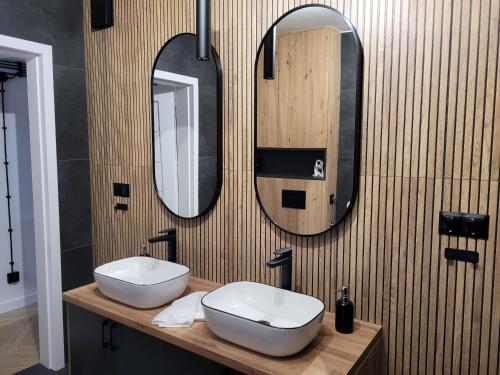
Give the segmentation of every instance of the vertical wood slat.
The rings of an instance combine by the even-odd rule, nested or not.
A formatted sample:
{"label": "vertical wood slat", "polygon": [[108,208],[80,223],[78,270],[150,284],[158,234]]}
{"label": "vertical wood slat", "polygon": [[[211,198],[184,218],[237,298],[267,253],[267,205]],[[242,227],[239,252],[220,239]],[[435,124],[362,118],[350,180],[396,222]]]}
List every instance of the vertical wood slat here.
{"label": "vertical wood slat", "polygon": [[[177,227],[179,260],[192,268],[194,275],[220,282],[247,279],[277,284],[280,275],[263,264],[277,247],[289,245],[294,248],[293,284],[296,290],[322,298],[329,310],[334,310],[335,291],[343,285],[349,286],[356,305],[356,317],[384,324],[388,372],[498,374],[500,323],[500,257],[495,250],[500,247],[499,222],[500,129],[499,60],[499,2],[494,0],[466,1],[438,0],[320,1],[343,11],[357,29],[365,51],[360,189],[352,214],[334,230],[323,236],[304,238],[286,234],[271,224],[257,204],[253,182],[254,60],[262,37],[274,20],[289,9],[312,0],[212,1],[212,41],[220,56],[224,73],[224,172],[222,193],[214,209],[203,218],[190,221],[172,217],[155,196],[152,178],[150,134],[150,70],[158,50],[174,34],[195,31],[195,1],[123,0],[116,3],[114,27],[94,33],[90,30],[90,0],[84,0],[87,90],[91,168],[94,265],[136,254],[142,242],[161,228]],[[486,241],[449,238],[437,235],[439,210],[449,209],[490,214],[490,239]],[[446,261],[442,254],[445,246],[457,246],[479,251],[480,261],[477,266]],[[112,183],[118,180],[131,183],[132,195],[128,200],[112,197]],[[117,201],[128,201],[130,209],[125,213],[112,210]],[[151,252],[158,257],[165,256],[162,245],[154,245]]]}

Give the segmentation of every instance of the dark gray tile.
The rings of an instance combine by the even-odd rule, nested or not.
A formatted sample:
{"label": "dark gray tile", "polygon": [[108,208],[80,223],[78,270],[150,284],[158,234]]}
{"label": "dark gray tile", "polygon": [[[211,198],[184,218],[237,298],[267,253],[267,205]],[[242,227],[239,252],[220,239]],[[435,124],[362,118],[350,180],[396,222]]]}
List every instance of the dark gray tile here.
{"label": "dark gray tile", "polygon": [[199,109],[199,153],[200,157],[217,156],[218,127],[217,120],[217,97],[214,95],[204,94],[200,94]]}
{"label": "dark gray tile", "polygon": [[162,70],[198,78],[199,92],[214,95],[217,93],[217,72],[214,57],[208,61],[200,61],[196,59],[196,39],[194,35],[183,35],[172,40],[162,52],[158,61],[156,68]]}
{"label": "dark gray tile", "polygon": [[90,198],[90,181],[89,160],[72,160],[70,161],[58,161],[59,199],[61,246],[62,249],[70,249],[85,246],[91,244],[91,221]]}
{"label": "dark gray tile", "polygon": [[56,126],[57,150],[58,160],[75,159],[89,159],[86,101],[85,74],[82,70],[58,66],[54,67],[54,79]]}
{"label": "dark gray tile", "polygon": [[355,130],[354,126],[347,126],[339,128],[339,133],[338,157],[343,158],[354,157],[354,147],[356,142],[355,135]]}
{"label": "dark gray tile", "polygon": [[64,368],[60,370],[56,371],[51,370],[46,368],[46,367],[39,363],[19,372],[14,375],[64,375],[68,374],[67,368]]}
{"label": "dark gray tile", "polygon": [[208,206],[214,197],[215,192],[217,185],[217,157],[203,157],[199,159],[199,204],[198,202],[200,212],[204,211]]}
{"label": "dark gray tile", "polygon": [[350,91],[345,90],[346,91],[341,91],[340,96],[340,107],[339,122],[341,128],[350,127],[348,128],[354,127],[355,123],[356,115],[356,90],[348,90]]}
{"label": "dark gray tile", "polygon": [[76,288],[80,286],[88,284],[94,281],[93,274],[92,247],[90,246],[80,248],[62,251],[61,256],[61,265],[62,287],[63,291],[65,291]]}
{"label": "dark gray tile", "polygon": [[83,6],[83,2],[79,0],[4,0],[0,0],[1,14],[0,19],[0,33],[15,37],[52,45],[54,64],[74,67],[84,69]]}
{"label": "dark gray tile", "polygon": [[357,88],[357,82],[360,77],[358,77],[358,62],[361,57],[359,53],[358,45],[354,36],[353,33],[343,33],[341,38],[341,90],[352,90]]}
{"label": "dark gray tile", "polygon": [[347,210],[352,206],[352,201],[348,208],[347,204],[352,198],[354,182],[354,158],[339,158],[337,168],[337,182],[336,205],[336,215],[337,219],[344,215]]}

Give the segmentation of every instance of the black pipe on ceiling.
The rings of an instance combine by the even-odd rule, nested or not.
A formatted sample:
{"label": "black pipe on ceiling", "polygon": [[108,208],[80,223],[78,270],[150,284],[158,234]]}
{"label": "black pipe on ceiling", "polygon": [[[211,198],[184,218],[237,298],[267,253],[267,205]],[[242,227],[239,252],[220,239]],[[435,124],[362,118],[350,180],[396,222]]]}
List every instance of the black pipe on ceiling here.
{"label": "black pipe on ceiling", "polygon": [[275,78],[276,48],[276,27],[273,27],[270,32],[267,36],[264,42],[264,65],[263,69],[264,79],[268,80],[272,80]]}
{"label": "black pipe on ceiling", "polygon": [[211,48],[210,35],[211,28],[210,21],[210,0],[197,0],[196,17],[196,38],[197,36],[196,47],[197,59],[203,61],[208,61],[210,57]]}

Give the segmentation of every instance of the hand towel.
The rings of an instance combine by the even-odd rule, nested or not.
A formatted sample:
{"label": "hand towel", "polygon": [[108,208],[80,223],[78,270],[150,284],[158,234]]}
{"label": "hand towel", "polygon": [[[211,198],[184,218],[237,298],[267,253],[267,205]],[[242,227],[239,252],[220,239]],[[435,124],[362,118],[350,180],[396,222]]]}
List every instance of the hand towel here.
{"label": "hand towel", "polygon": [[204,314],[201,302],[202,297],[209,292],[204,291],[192,293],[184,297],[174,301],[171,305],[159,313],[153,320],[153,324],[157,325],[162,328],[173,327],[191,327],[196,319],[196,321],[204,320]]}

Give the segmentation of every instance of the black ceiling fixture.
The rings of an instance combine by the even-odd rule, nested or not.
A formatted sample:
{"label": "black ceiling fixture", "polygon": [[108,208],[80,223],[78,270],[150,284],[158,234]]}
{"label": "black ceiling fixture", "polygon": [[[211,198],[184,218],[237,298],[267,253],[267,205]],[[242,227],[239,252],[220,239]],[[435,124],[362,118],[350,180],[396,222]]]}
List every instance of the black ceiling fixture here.
{"label": "black ceiling fixture", "polygon": [[197,0],[196,17],[196,47],[197,59],[201,61],[208,61],[210,57],[211,48],[210,35],[211,28],[210,23],[210,0]]}
{"label": "black ceiling fixture", "polygon": [[263,72],[264,76],[263,78],[267,80],[271,80],[275,79],[275,63],[276,55],[275,57],[276,51],[276,27],[273,27],[270,31],[266,38],[264,42],[264,63]]}
{"label": "black ceiling fixture", "polygon": [[91,27],[95,30],[99,30],[111,27],[114,25],[113,8],[113,0],[91,0]]}

